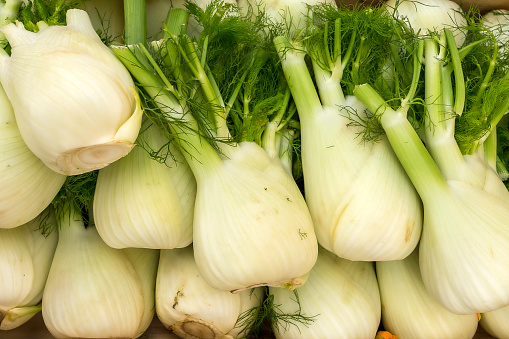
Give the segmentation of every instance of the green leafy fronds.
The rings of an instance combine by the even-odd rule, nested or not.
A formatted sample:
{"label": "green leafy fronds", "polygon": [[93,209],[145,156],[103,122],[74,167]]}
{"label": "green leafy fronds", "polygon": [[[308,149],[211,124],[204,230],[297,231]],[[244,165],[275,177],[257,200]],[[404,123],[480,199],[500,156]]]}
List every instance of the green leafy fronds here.
{"label": "green leafy fronds", "polygon": [[[302,313],[302,311],[297,290],[293,290],[294,296],[291,301],[297,303],[297,310],[292,313],[285,313],[280,309],[281,305],[274,303],[274,295],[270,294],[268,287],[264,287],[265,291],[265,295],[262,303],[258,306],[250,309],[242,313],[239,317],[234,328],[241,328],[243,333],[250,333],[256,338],[262,338],[262,335],[271,329],[279,331],[287,331],[292,326],[300,327],[298,326],[308,326],[313,323],[318,315],[309,316]],[[265,328],[268,324],[269,329]]]}
{"label": "green leafy fronds", "polygon": [[269,322],[272,326],[272,328],[279,332],[282,331],[287,331],[291,326],[295,326],[299,329],[299,326],[308,326],[314,322],[316,317],[320,314],[309,316],[303,313],[301,307],[299,298],[297,290],[293,290],[294,296],[291,300],[297,304],[297,310],[293,313],[285,313],[280,309],[281,305],[275,304],[273,295],[269,295],[265,301],[264,304],[270,305],[271,307],[267,317]]}
{"label": "green leafy fronds", "polygon": [[60,220],[63,215],[65,215],[69,208],[73,208],[82,213],[86,226],[93,224],[91,206],[92,208],[95,189],[99,171],[95,170],[82,174],[67,177],[66,181],[52,202],[56,214],[57,220]]}
{"label": "green leafy fronds", "polygon": [[359,6],[352,10],[342,6],[338,7],[328,4],[312,6],[313,12],[313,25],[311,35],[307,40],[306,45],[311,57],[325,70],[332,71],[341,63],[343,84],[346,88],[345,93],[352,93],[354,85],[370,82],[380,73],[380,65],[384,63],[390,50],[388,47],[392,44],[395,38],[395,25],[392,19],[383,9],[363,7]]}
{"label": "green leafy fronds", "polygon": [[262,136],[265,130],[267,123],[273,119],[277,119],[277,123],[280,129],[285,124],[287,120],[291,115],[289,108],[289,96],[285,95],[286,87],[286,83],[280,67],[278,67],[277,60],[273,54],[271,58],[261,57],[259,52],[254,56],[251,66],[246,69],[245,76],[237,85],[238,93],[232,92],[230,98],[231,108],[229,112],[231,130],[233,135],[233,139],[237,142],[244,141],[252,141],[261,145]]}
{"label": "green leafy fronds", "polygon": [[350,120],[347,126],[352,127],[362,127],[362,132],[359,132],[357,136],[359,137],[362,143],[371,142],[376,142],[380,140],[381,135],[383,135],[384,131],[378,120],[377,116],[366,109],[365,111],[359,112],[351,107],[347,106],[341,106],[341,111],[343,115]]}
{"label": "green leafy fronds", "polygon": [[21,13],[18,20],[23,23],[26,29],[35,32],[39,30],[37,24],[39,21],[43,21],[49,25],[66,25],[66,14],[67,10],[80,7],[80,5],[86,0],[32,0],[21,7]]}
{"label": "green leafy fronds", "polygon": [[[238,337],[246,337],[250,334],[257,338],[258,338],[261,332],[264,331],[264,327],[266,324],[265,319],[264,306],[263,308],[264,303],[263,300],[258,301],[260,306],[254,307],[245,311],[240,314],[235,324],[234,329],[240,329]],[[264,294],[262,295],[262,299],[265,299],[268,292],[268,287],[259,287],[264,289]],[[250,298],[258,298],[254,293],[254,289],[252,289],[250,293]]]}
{"label": "green leafy fronds", "polygon": [[39,224],[39,227],[36,229],[41,232],[42,235],[46,237],[55,230],[58,228],[56,220],[53,217],[55,212],[53,207],[54,206],[50,205],[33,220]]}
{"label": "green leafy fronds", "polygon": [[[96,31],[97,35],[100,37],[102,42],[107,46],[109,46],[113,41],[119,37],[120,36],[114,36],[110,34],[111,28],[111,19],[112,13],[110,13],[108,17],[106,13],[105,12],[102,16],[96,8],[97,15],[99,19],[99,23],[100,27]],[[81,1],[85,1],[87,0],[83,0]]]}
{"label": "green leafy fronds", "polygon": [[473,24],[470,28],[470,42],[475,44],[475,48],[471,48],[462,62],[466,92],[465,109],[462,115],[456,118],[455,137],[463,154],[473,154],[481,142],[509,109],[509,75],[507,71],[509,67],[509,57],[507,53],[500,54],[499,44],[492,32],[479,24]]}
{"label": "green leafy fronds", "polygon": [[[242,17],[238,11],[237,7],[229,5],[223,8],[224,4],[220,2],[214,2],[204,10],[188,2],[187,6],[191,14],[204,29],[196,43],[202,56],[206,54],[205,66],[208,76],[215,88],[216,94],[224,104],[224,111],[227,116],[227,122],[233,141],[253,141],[259,144],[264,128],[270,117],[280,110],[286,103],[282,101],[285,81],[281,69],[277,66],[278,60],[276,53],[273,49],[270,30],[266,30],[265,13],[255,17]],[[217,103],[203,100],[200,105],[192,103],[190,108],[194,115],[199,114],[206,117],[206,113],[218,109]],[[205,112],[199,113],[194,108],[202,108]]]}

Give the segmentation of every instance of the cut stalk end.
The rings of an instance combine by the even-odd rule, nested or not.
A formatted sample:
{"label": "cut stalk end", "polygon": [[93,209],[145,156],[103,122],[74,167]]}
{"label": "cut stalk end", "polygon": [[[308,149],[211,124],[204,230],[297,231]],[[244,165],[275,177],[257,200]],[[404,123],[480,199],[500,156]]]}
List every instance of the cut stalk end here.
{"label": "cut stalk end", "polygon": [[169,328],[173,332],[180,337],[185,338],[195,338],[214,339],[227,338],[231,336],[226,336],[218,329],[212,324],[199,319],[189,318],[188,318],[176,323]]}
{"label": "cut stalk end", "polygon": [[70,176],[71,175],[76,175],[103,168],[117,160],[127,155],[135,145],[131,142],[125,141],[112,140],[111,142],[72,149],[58,156],[55,166],[48,166],[57,172]]}

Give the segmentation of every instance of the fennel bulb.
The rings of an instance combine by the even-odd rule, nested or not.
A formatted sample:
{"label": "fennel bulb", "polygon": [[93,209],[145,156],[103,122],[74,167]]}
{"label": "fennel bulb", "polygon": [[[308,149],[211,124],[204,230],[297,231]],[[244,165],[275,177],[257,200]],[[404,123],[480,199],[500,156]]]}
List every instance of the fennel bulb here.
{"label": "fennel bulb", "polygon": [[168,249],[184,247],[192,243],[193,212],[196,193],[196,181],[181,152],[171,143],[168,150],[163,151],[168,153],[166,163],[161,163],[151,158],[147,150],[141,147],[147,147],[151,150],[157,150],[164,149],[164,145],[168,142],[165,136],[159,131],[158,127],[147,120],[144,124],[137,143],[144,146],[136,146],[127,156],[100,170],[95,190],[93,211],[95,224],[98,232],[107,245],[114,248],[136,247],[141,248]]}
{"label": "fennel bulb", "polygon": [[[374,264],[370,262],[355,262],[340,258],[320,247],[317,261],[310,273],[306,284],[296,289],[292,292],[283,289],[269,288],[269,293],[274,297],[273,304],[278,305],[276,311],[292,319],[291,323],[284,324],[284,319],[278,322],[277,314],[272,326],[276,339],[291,339],[302,338],[311,339],[334,338],[371,339],[375,337],[380,322],[381,310],[380,297],[374,269]],[[304,320],[304,324],[299,324],[300,320]]]}
{"label": "fennel bulb", "polygon": [[[401,162],[423,201],[424,211],[423,230],[419,247],[419,262],[422,279],[430,295],[451,312],[458,314],[467,314],[488,312],[509,305],[509,230],[506,226],[509,220],[509,193],[494,170],[483,158],[483,139],[489,135],[490,127],[479,132],[478,123],[482,121],[487,125],[496,123],[507,110],[509,103],[506,99],[507,92],[507,76],[495,68],[497,55],[483,45],[473,43],[460,50],[453,31],[445,28],[441,31],[433,32],[423,40],[418,37],[411,55],[406,55],[405,60],[413,63],[412,85],[405,98],[396,98],[402,102],[399,108],[390,107],[387,98],[383,98],[368,84],[359,86],[353,91],[377,116]],[[407,112],[420,84],[421,63],[424,65],[424,93],[422,99],[425,105],[423,143],[407,119]],[[469,79],[482,71],[483,76],[473,84]],[[471,25],[470,30],[479,32],[479,28]]]}
{"label": "fennel bulb", "polygon": [[[422,224],[422,208],[420,199],[385,137],[381,136],[377,141],[369,140],[363,141],[359,136],[365,128],[348,117],[355,114],[362,119],[365,115],[366,107],[351,95],[345,95],[341,82],[342,74],[346,73],[347,65],[357,58],[351,55],[354,48],[350,46],[348,51],[335,51],[328,62],[320,59],[320,55],[326,54],[330,47],[319,43],[302,47],[298,41],[291,43],[285,36],[274,39],[275,45],[300,118],[302,165],[306,201],[312,216],[318,241],[321,246],[341,257],[349,260],[370,261],[402,259],[412,252],[419,240]],[[366,22],[373,18],[374,26],[380,21],[380,16],[372,16],[368,10],[352,20]],[[340,23],[351,19],[346,18],[334,22],[337,37],[332,43],[336,46],[346,43],[338,38],[342,33]],[[310,55],[313,63],[314,83],[305,60],[305,55]],[[352,41],[347,44],[353,46],[362,45],[361,40],[357,41],[353,32]],[[323,42],[326,38],[318,33],[314,38]],[[330,28],[322,28],[324,35]]]}
{"label": "fennel bulb", "polygon": [[59,236],[55,231],[45,235],[42,229],[43,223],[49,224],[55,222],[55,218],[52,209],[47,209],[34,219],[23,225],[12,229],[0,229],[0,330],[8,330],[13,329],[25,323],[41,310],[41,299],[57,244]]}
{"label": "fennel bulb", "polygon": [[78,174],[101,168],[126,155],[132,148],[140,128],[142,113],[138,96],[135,91],[134,84],[129,74],[112,52],[101,41],[94,30],[87,13],[82,10],[72,9],[67,12],[67,26],[47,26],[40,24],[40,31],[36,33],[27,31],[21,24],[8,24],[1,29],[12,47],[10,58],[5,52],[0,58],[0,80],[12,104],[20,132],[25,142],[32,152],[54,171],[68,175]]}
{"label": "fennel bulb", "polygon": [[249,0],[237,0],[237,3],[243,15],[249,15],[253,17],[253,19],[259,17],[261,13],[275,24],[283,24],[293,32],[306,28],[309,23],[308,15],[310,14],[310,6],[325,3],[336,6],[336,2],[332,0],[269,0],[265,1]]}
{"label": "fennel bulb", "polygon": [[13,228],[24,224],[35,218],[49,205],[64,183],[66,176],[55,172],[50,169],[29,150],[21,136],[15,119],[13,109],[3,89],[0,84],[0,229]]}
{"label": "fennel bulb", "polygon": [[[162,61],[172,71],[165,74],[157,65],[143,45],[115,47],[115,52],[151,98],[151,104],[158,108],[155,112],[170,128],[197,181],[197,189],[193,221],[193,247],[196,264],[203,278],[214,288],[235,292],[261,285],[279,286],[292,289],[303,284],[316,259],[318,246],[311,217],[301,192],[293,179],[286,171],[279,158],[273,159],[256,141],[246,140],[232,143],[229,127],[226,121],[225,103],[210,72],[206,71],[203,61],[196,57],[200,44],[195,43],[183,32],[177,37],[171,33],[163,45],[168,57]],[[221,30],[206,26],[207,32],[216,32],[210,36],[216,39],[229,32],[232,24],[238,29],[252,28],[251,22],[239,22],[239,17],[216,18],[220,14],[228,15],[230,6],[213,3],[216,8],[205,12],[215,18],[205,22],[218,24]],[[248,58],[256,55],[251,37],[255,34],[251,31],[245,44],[229,44],[234,47],[233,52],[241,52],[247,64],[259,58]],[[188,88],[197,88],[198,101],[188,97]],[[247,81],[226,77],[226,82],[239,81],[232,87],[245,85]],[[219,46],[218,41],[210,39],[206,46]],[[205,106],[206,110],[193,113],[192,108],[201,108]],[[176,69],[172,63],[177,61],[183,62]],[[169,79],[175,79],[177,86],[167,86],[172,83]],[[177,25],[176,30],[185,26]],[[207,56],[212,55],[209,48]],[[159,51],[156,55],[165,55]]]}
{"label": "fennel bulb", "polygon": [[261,287],[245,290],[235,294],[211,287],[203,278],[195,263],[192,245],[181,249],[161,250],[156,285],[156,314],[164,325],[180,337],[185,338],[245,338],[249,332],[249,328],[243,329],[237,325],[238,318],[260,306],[263,296],[263,291]]}
{"label": "fennel bulb", "polygon": [[459,4],[451,0],[422,0],[417,1],[409,0],[388,0],[382,4],[393,17],[401,19],[411,26],[414,31],[421,35],[426,35],[435,32],[439,32],[446,28],[452,30],[457,46],[461,46],[466,38],[466,31],[462,29],[468,25],[467,21]]}
{"label": "fennel bulb", "polygon": [[376,270],[383,310],[382,317],[384,328],[402,339],[452,338],[459,339],[471,339],[476,332],[478,325],[477,314],[459,315],[453,313],[446,309],[432,297],[427,291],[422,280],[419,265],[419,253],[418,248],[404,260],[386,261],[376,262]]}
{"label": "fennel bulb", "polygon": [[482,313],[480,319],[479,324],[487,333],[496,338],[503,339],[509,339],[509,328],[507,320],[509,317],[509,306],[507,306],[490,312]]}
{"label": "fennel bulb", "polygon": [[498,42],[500,50],[500,54],[503,54],[507,49],[507,43],[509,43],[509,10],[493,10],[483,15],[483,23],[487,28],[491,30]]}
{"label": "fennel bulb", "polygon": [[147,329],[154,314],[154,292],[158,258],[158,250],[138,249],[119,250],[108,247],[102,240],[93,225],[85,228],[81,214],[70,202],[59,217],[59,240],[43,295],[42,312],[44,323],[52,335],[57,338],[137,338]]}
{"label": "fennel bulb", "polygon": [[379,118],[392,146],[422,199],[424,208],[424,222],[419,248],[419,262],[422,279],[430,295],[451,312],[458,314],[468,314],[492,311],[509,304],[509,231],[507,224],[509,217],[509,201],[501,198],[483,189],[468,182],[446,178],[424,146],[406,116],[406,105],[394,110],[385,101],[369,84],[357,86],[354,92],[372,111],[380,113]]}
{"label": "fennel bulb", "polygon": [[[197,266],[205,280],[213,287],[225,290],[236,291],[262,285],[277,286],[292,289],[305,283],[309,271],[316,261],[317,243],[310,215],[305,202],[297,186],[281,164],[279,158],[271,159],[261,147],[252,142],[243,142],[235,146],[225,145],[223,149],[224,158],[207,156],[215,161],[201,166],[196,159],[188,159],[197,179],[197,195],[195,205],[193,236],[194,253]],[[211,152],[206,147],[203,152]]]}

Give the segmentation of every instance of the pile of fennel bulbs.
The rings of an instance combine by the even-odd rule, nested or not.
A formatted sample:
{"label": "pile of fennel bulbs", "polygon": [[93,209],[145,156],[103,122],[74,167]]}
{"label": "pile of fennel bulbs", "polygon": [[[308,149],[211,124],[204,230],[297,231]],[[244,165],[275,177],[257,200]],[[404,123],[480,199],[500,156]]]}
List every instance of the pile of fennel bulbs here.
{"label": "pile of fennel bulbs", "polygon": [[[236,50],[240,58],[239,65],[227,63],[227,67],[237,66],[246,78],[262,76],[263,67],[242,68],[267,58],[257,58],[258,38],[254,25],[231,14],[235,9],[231,6],[225,6],[216,15],[212,7],[208,15],[223,16],[217,27],[205,27],[202,35],[210,34],[210,40],[198,40],[195,44],[185,32],[180,32],[187,21],[186,17],[182,26],[172,20],[179,20],[182,11],[178,9],[169,11],[167,37],[155,46],[155,56],[162,55],[166,73],[158,67],[148,51],[140,43],[114,48],[115,52],[150,97],[153,104],[166,121],[194,175],[197,184],[193,223],[193,248],[196,264],[203,277],[212,287],[234,293],[257,286],[276,286],[293,289],[304,284],[317,256],[317,243],[309,211],[298,186],[277,157],[273,158],[260,145],[258,134],[250,129],[259,127],[249,125],[250,115],[239,125],[248,127],[233,140],[226,118],[226,108],[223,102],[238,100],[250,94],[249,82],[233,91],[233,99],[226,97],[229,88],[221,86],[219,75],[217,81],[207,70],[224,66],[221,62],[224,56],[220,54],[214,60],[213,47],[221,47],[222,38],[231,38],[228,31],[233,24],[243,34],[231,41],[232,53]],[[195,56],[207,53],[212,63],[207,64]],[[204,12],[195,4],[191,10]],[[172,82],[179,84],[171,88],[166,85]],[[192,111],[205,106],[207,111]],[[226,78],[227,83],[237,79]],[[196,93],[187,89],[198,88]],[[264,113],[271,115],[273,108]]]}
{"label": "pile of fennel bulbs", "polygon": [[[35,36],[67,34],[65,50],[92,49],[121,87],[123,115],[102,142],[121,145],[122,152],[84,169],[72,150],[60,160],[57,149],[49,157],[36,150],[45,146],[35,139],[26,143],[17,123],[20,107],[36,105],[24,102],[15,89],[17,78],[0,70],[0,83],[6,87],[0,118],[0,322],[0,330],[17,328],[40,310],[49,333],[58,338],[141,338],[156,315],[164,326],[182,338],[246,338],[274,336],[278,338],[374,338],[380,324],[401,338],[436,337],[473,338],[478,322],[477,313],[482,313],[480,325],[496,337],[507,337],[504,321],[508,305],[506,274],[507,251],[508,195],[493,165],[493,131],[473,143],[478,148],[471,154],[433,150],[436,135],[425,129],[415,132],[406,115],[409,103],[420,101],[430,112],[447,98],[430,100],[435,93],[426,91],[426,69],[434,67],[433,42],[428,39],[424,59],[405,51],[374,49],[381,55],[370,55],[369,27],[352,23],[380,19],[381,12],[324,5],[308,9],[315,12],[315,22],[298,9],[299,28],[270,30],[265,24],[278,24],[274,18],[261,20],[262,10],[245,19],[233,5],[214,3],[209,7],[192,6],[187,10],[198,15],[187,18],[186,10],[171,11],[160,41],[142,46],[137,41],[109,49],[91,47],[101,42],[86,19],[86,40],[80,35],[85,12],[69,10],[67,25],[49,26],[41,23],[39,33],[24,31],[20,23],[3,26],[14,47],[20,50],[9,30],[21,32],[21,41],[31,41]],[[360,85],[364,81],[377,88],[379,78],[366,74],[381,64],[392,70],[381,75],[389,88],[398,90],[382,97]],[[374,117],[379,120],[386,133],[375,140],[362,140],[363,124]],[[459,30],[436,45],[453,53]],[[475,146],[445,138],[463,150]],[[269,324],[273,333],[256,330],[261,323]],[[32,52],[45,47],[21,43]],[[186,35],[182,26],[200,24]],[[469,62],[467,50],[459,50],[464,63]],[[406,80],[416,80],[416,88],[408,90]],[[272,33],[285,34],[266,44]],[[417,78],[417,62],[422,62],[422,73]],[[403,108],[393,107],[402,96]],[[384,34],[399,33],[388,26]],[[441,73],[454,77],[459,70]],[[5,63],[14,65],[15,53]],[[499,44],[499,53],[504,53],[505,43]],[[459,170],[448,163],[454,158]],[[62,99],[57,103],[72,110]],[[395,60],[397,54],[411,57]],[[408,74],[399,74],[401,64]],[[69,132],[77,137],[88,133]],[[257,30],[248,34],[246,26]]]}

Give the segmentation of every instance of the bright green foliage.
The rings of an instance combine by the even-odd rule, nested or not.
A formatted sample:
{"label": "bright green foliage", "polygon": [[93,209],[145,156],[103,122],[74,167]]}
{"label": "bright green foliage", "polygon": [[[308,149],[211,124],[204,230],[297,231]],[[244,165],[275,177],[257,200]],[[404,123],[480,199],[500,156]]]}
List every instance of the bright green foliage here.
{"label": "bright green foliage", "polygon": [[66,25],[66,11],[73,8],[77,8],[86,0],[33,0],[22,6],[20,15],[18,20],[24,24],[26,29],[35,32],[39,31],[37,24],[38,22],[43,21],[49,25]]}

